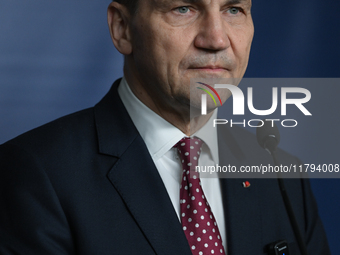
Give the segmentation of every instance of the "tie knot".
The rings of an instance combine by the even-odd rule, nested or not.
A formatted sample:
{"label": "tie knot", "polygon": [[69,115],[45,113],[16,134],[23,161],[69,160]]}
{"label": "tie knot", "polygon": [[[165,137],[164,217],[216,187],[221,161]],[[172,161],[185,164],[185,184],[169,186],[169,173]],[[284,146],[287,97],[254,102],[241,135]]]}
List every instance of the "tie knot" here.
{"label": "tie knot", "polygon": [[195,168],[198,164],[198,160],[201,152],[201,148],[203,143],[203,141],[198,138],[194,137],[195,138],[184,138],[179,141],[174,147],[176,147],[181,158],[181,161],[184,169],[191,170]]}

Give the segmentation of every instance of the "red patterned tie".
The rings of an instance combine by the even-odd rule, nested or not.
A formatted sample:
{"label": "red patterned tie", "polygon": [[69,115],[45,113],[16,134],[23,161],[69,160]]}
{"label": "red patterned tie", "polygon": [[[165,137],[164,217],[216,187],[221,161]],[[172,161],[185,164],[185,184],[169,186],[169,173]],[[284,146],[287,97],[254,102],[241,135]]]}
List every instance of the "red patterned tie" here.
{"label": "red patterned tie", "polygon": [[[201,148],[203,142],[197,138],[182,138],[175,146],[178,150],[181,160],[183,168],[183,173],[182,182],[180,190],[180,197],[181,219],[182,225],[193,255],[225,254],[221,238],[216,221],[202,189],[200,180],[198,173],[194,172],[195,168],[198,164]],[[190,177],[190,171],[194,171],[191,173],[192,177]]]}

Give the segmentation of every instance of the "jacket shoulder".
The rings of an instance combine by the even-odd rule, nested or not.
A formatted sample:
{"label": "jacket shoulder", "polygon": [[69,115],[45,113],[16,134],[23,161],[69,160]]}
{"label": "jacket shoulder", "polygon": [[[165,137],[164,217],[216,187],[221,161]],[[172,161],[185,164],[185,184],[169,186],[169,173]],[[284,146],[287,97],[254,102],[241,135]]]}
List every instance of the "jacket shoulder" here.
{"label": "jacket shoulder", "polygon": [[20,147],[24,148],[29,151],[34,150],[41,150],[45,151],[52,148],[58,144],[62,144],[66,142],[69,144],[76,141],[74,140],[82,141],[81,137],[88,136],[89,132],[93,134],[94,126],[95,126],[93,108],[88,108],[62,117],[26,132],[8,141],[1,146],[6,146],[11,145]]}

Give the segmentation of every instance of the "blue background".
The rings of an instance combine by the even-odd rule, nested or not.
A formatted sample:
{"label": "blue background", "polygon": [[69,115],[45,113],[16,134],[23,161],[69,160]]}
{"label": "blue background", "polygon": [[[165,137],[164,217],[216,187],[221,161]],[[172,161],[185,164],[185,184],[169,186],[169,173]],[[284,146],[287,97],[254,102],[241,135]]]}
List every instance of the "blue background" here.
{"label": "blue background", "polygon": [[[108,90],[115,79],[122,76],[123,57],[115,50],[110,38],[106,22],[106,9],[110,0],[92,1],[88,0],[78,1],[71,0],[47,1],[38,0],[30,1],[2,1],[0,11],[0,144],[26,131],[66,114],[95,105]],[[253,0],[253,15],[255,26],[255,35],[246,77],[339,77],[340,65],[340,30],[339,1],[301,0],[271,1]],[[306,164],[316,158],[324,163],[340,163],[339,155],[339,100],[340,86],[326,86],[321,85],[311,88],[312,99],[308,106],[313,114],[313,119],[307,119],[308,128],[293,136],[284,136],[281,147],[298,155]],[[340,205],[339,200],[340,196],[339,179],[324,180],[310,180],[319,206],[319,210],[327,232],[332,254],[340,254],[338,243],[340,235]]]}

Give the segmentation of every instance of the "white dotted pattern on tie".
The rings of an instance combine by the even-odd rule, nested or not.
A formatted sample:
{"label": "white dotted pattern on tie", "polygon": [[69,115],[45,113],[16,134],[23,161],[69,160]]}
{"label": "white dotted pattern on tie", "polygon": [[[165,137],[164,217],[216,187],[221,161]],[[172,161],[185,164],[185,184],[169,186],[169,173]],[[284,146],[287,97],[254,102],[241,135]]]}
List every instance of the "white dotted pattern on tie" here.
{"label": "white dotted pattern on tie", "polygon": [[198,164],[198,161],[202,144],[201,140],[197,138],[184,138],[176,144],[181,160],[183,168],[183,172],[182,183],[180,191],[180,197],[181,219],[183,230],[187,238],[193,254],[196,255],[225,254],[217,224],[214,217],[208,202],[205,197],[204,193],[202,189],[198,173],[192,172],[192,179],[190,176],[190,171],[193,171]]}

